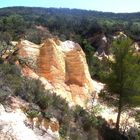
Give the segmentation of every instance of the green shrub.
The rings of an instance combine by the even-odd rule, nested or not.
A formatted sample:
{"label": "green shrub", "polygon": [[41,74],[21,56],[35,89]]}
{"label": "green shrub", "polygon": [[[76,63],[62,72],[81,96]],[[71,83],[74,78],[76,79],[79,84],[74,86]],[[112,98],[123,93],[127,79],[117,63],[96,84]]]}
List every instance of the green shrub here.
{"label": "green shrub", "polygon": [[2,103],[3,104],[6,100],[7,96],[8,98],[9,93],[5,92],[0,90],[1,91],[0,94],[0,103]]}
{"label": "green shrub", "polygon": [[59,130],[59,133],[62,138],[65,138],[67,135],[67,126],[63,125],[62,124]]}
{"label": "green shrub", "polygon": [[22,79],[19,68],[15,65],[14,65],[7,63],[5,64],[0,64],[0,82],[1,92],[8,92],[6,93],[10,92],[10,94],[15,94],[20,88],[22,83]]}
{"label": "green shrub", "polygon": [[39,96],[37,104],[39,105],[41,109],[46,109],[50,106],[52,105],[52,98],[49,93],[45,93]]}
{"label": "green shrub", "polygon": [[32,119],[36,117],[39,117],[40,113],[38,110],[32,109],[31,109],[27,110],[26,114],[27,112],[27,117],[31,118]]}
{"label": "green shrub", "polygon": [[50,120],[53,116],[53,114],[49,112],[45,112],[43,117],[45,117],[45,118]]}
{"label": "green shrub", "polygon": [[52,105],[57,109],[61,110],[62,112],[67,113],[69,110],[68,102],[66,100],[59,96],[54,93],[52,94],[53,98],[52,96],[53,100]]}
{"label": "green shrub", "polygon": [[31,103],[34,102],[32,103],[37,103],[41,96],[44,95],[44,87],[41,83],[41,81],[32,79],[24,78],[23,77],[22,85],[20,89],[18,91],[16,95],[20,96],[21,98]]}

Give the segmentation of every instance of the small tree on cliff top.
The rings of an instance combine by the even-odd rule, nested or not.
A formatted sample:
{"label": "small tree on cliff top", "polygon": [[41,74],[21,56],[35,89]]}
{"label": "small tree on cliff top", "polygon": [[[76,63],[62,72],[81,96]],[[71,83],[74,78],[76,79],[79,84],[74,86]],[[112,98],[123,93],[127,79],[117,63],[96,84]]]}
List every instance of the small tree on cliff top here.
{"label": "small tree on cliff top", "polygon": [[128,108],[129,109],[132,107],[136,106],[140,106],[140,58],[134,51],[132,47],[130,47],[132,44],[131,40],[127,38],[120,38],[112,43],[112,49],[114,57],[114,59],[113,61],[109,61],[109,70],[105,72],[101,73],[104,75],[102,75],[105,83],[106,83],[106,86],[102,95],[103,95],[104,99],[108,99],[112,105],[116,106],[118,110],[117,111],[118,113],[116,123],[116,129],[119,130],[119,125],[120,121],[121,113]]}

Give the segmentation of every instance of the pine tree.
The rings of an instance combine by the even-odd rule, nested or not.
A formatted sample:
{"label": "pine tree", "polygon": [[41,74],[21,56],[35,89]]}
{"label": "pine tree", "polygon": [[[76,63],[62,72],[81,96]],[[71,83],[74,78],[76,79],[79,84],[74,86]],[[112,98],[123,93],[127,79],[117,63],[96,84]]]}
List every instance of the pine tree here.
{"label": "pine tree", "polygon": [[131,109],[131,107],[140,106],[140,57],[135,51],[132,46],[132,43],[130,39],[122,37],[112,43],[112,47],[113,59],[112,61],[107,60],[109,61],[109,70],[105,72],[101,73],[104,75],[102,75],[105,83],[106,83],[106,86],[104,90],[104,99],[108,99],[109,103],[110,103],[116,107],[117,107],[117,113],[116,128],[119,132],[119,127],[121,114],[124,110],[129,109],[127,108]]}

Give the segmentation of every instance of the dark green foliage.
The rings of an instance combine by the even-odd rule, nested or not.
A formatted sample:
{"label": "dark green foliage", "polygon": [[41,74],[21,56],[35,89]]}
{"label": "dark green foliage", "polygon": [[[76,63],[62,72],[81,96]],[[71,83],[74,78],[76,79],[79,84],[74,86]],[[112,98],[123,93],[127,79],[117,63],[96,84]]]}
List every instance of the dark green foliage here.
{"label": "dark green foliage", "polygon": [[67,126],[65,125],[61,125],[59,132],[61,137],[64,138],[67,136]]}
{"label": "dark green foliage", "polygon": [[102,67],[101,68],[102,64],[101,66],[102,62],[95,56],[94,57],[95,51],[95,50],[93,46],[92,46],[88,40],[84,39],[83,42],[83,49],[86,54],[86,58],[88,66],[89,66],[89,70],[91,77],[95,79],[99,79],[100,76],[99,75],[100,71]]}
{"label": "dark green foliage", "polygon": [[103,124],[100,130],[100,132],[101,136],[105,139],[103,140],[129,140],[128,137],[122,134],[115,129],[113,129],[109,128],[105,123],[104,126]]}
{"label": "dark green foliage", "polygon": [[99,110],[100,110],[99,108],[93,109],[92,110],[88,112],[81,107],[77,105],[74,110],[73,114],[75,119],[75,122],[81,122],[81,126],[82,125],[84,130],[86,131],[90,131],[92,127],[93,128],[98,127],[100,125],[101,127],[102,123],[96,116],[98,115],[96,115]]}
{"label": "dark green foliage", "polygon": [[1,63],[3,64],[0,64],[0,102],[3,103],[4,103],[9,96],[13,95],[20,89],[22,81],[22,78],[21,77],[19,68],[15,65],[7,64],[9,63],[5,64]]}
{"label": "dark green foliage", "polygon": [[103,60],[98,60],[100,59],[96,56],[92,55],[91,59],[90,62],[91,60],[91,65],[87,65],[89,66],[89,70],[90,74],[93,79],[100,80],[101,81],[100,77],[100,73],[105,69],[107,69],[107,66],[104,66],[105,61]]}
{"label": "dark green foliage", "polygon": [[140,138],[140,129],[135,127],[131,127],[133,128],[130,128],[128,132],[128,136],[130,140],[139,140]]}
{"label": "dark green foliage", "polygon": [[136,54],[131,46],[131,40],[127,38],[121,38],[116,41],[113,42],[112,51],[114,56],[114,60],[109,62],[109,66],[110,64],[108,71],[105,71],[102,76],[104,77],[104,82],[106,83],[106,87],[104,90],[104,99],[106,98],[112,104],[117,107],[118,107],[118,115],[116,125],[117,130],[119,127],[120,116],[122,112],[128,108],[136,106],[140,106],[140,85],[140,72],[139,55]]}
{"label": "dark green foliage", "polygon": [[140,111],[138,110],[137,110],[135,115],[136,121],[140,123]]}
{"label": "dark green foliage", "polygon": [[27,112],[27,117],[31,118],[32,119],[36,117],[39,117],[40,113],[38,110],[32,109],[31,109],[27,110],[26,114]]}
{"label": "dark green foliage", "polygon": [[30,79],[26,78],[23,78],[22,84],[21,88],[17,91],[16,95],[20,96],[25,100],[29,102],[35,102],[35,104],[38,100],[38,96],[41,94],[42,95],[44,91],[44,87],[43,86],[39,80]]}
{"label": "dark green foliage", "polygon": [[0,41],[2,42],[6,42],[4,43],[9,44],[10,42],[11,40],[12,42],[12,35],[8,32],[2,32],[1,30],[0,35]]}
{"label": "dark green foliage", "polygon": [[69,110],[68,111],[69,105],[68,107],[68,102],[64,101],[66,100],[61,97],[55,94],[53,94],[53,98],[52,96],[53,100],[53,102],[52,103],[55,108],[60,110],[65,114],[67,114]]}
{"label": "dark green foliage", "polygon": [[44,112],[44,113],[43,117],[48,119],[49,121],[50,119],[50,118],[54,117],[52,113],[48,112]]}
{"label": "dark green foliage", "polygon": [[[81,44],[82,43],[81,39],[84,38],[88,39],[99,33],[105,32],[106,34],[110,35],[117,31],[123,30],[126,33],[131,37],[135,39],[139,39],[140,31],[139,29],[140,21],[139,19],[140,15],[139,13],[127,14],[129,13],[122,14],[106,13],[94,11],[90,11],[74,9],[68,9],[42,8],[38,8],[16,7],[12,7],[10,8],[4,8],[0,9],[0,35],[2,35],[2,37],[6,36],[8,37],[4,40],[18,39],[21,37],[26,37],[35,42],[39,43],[40,41],[40,34],[37,38],[37,35],[38,31],[34,32],[33,31],[27,32],[31,29],[35,29],[36,24],[37,25],[45,27],[55,35],[58,35],[60,38],[65,39],[73,39],[79,43]],[[31,35],[35,35],[34,39]]]}
{"label": "dark green foliage", "polygon": [[36,44],[41,44],[46,38],[50,38],[51,36],[51,35],[47,29],[46,28],[42,29],[37,29],[37,27],[33,27],[35,28],[27,29],[25,32],[25,39],[29,40],[30,41],[35,43]]}
{"label": "dark green foliage", "polygon": [[20,88],[22,80],[20,73],[20,72],[19,68],[15,65],[13,65],[6,63],[8,64],[0,64],[0,75],[1,79],[0,77],[1,85],[0,83],[1,89],[3,85],[5,85],[10,88],[12,89],[13,93],[14,93]]}
{"label": "dark green foliage", "polygon": [[[10,15],[6,17],[1,18],[0,23],[1,23],[0,26],[0,31],[5,34],[5,37],[9,37],[6,39],[4,40],[7,41],[5,40],[9,41],[12,39],[15,40],[20,38],[20,36],[21,38],[23,34],[26,26],[25,27],[25,22],[23,18],[22,17],[22,16],[14,14],[12,15]],[[4,39],[4,35],[3,38]]]}
{"label": "dark green foliage", "polygon": [[47,93],[41,93],[44,95],[38,95],[38,97],[37,101],[38,99],[37,103],[40,107],[42,109],[47,109],[50,105],[51,107],[51,105],[53,101],[52,97],[49,92]]}

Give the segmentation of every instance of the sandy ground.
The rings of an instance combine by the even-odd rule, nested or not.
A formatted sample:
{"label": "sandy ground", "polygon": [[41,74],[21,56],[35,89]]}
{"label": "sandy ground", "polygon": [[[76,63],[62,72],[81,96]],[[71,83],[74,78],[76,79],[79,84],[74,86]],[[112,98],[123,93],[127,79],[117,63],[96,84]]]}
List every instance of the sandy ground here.
{"label": "sandy ground", "polygon": [[[99,105],[101,109],[100,115],[108,121],[110,121],[114,123],[116,122],[117,114],[117,112],[115,112],[115,108],[111,107],[109,107],[106,105],[99,102],[98,97],[95,101],[95,105]],[[123,129],[125,126],[126,125],[131,126],[135,126],[140,127],[140,124],[137,122],[135,120],[133,116],[130,116],[131,112],[130,110],[129,112],[125,113],[127,112],[122,113],[121,118],[121,122],[120,124]],[[93,82],[94,88],[96,93],[99,94],[102,89],[104,88],[104,84],[99,82],[95,80],[93,80]],[[140,110],[140,108],[137,109]]]}

